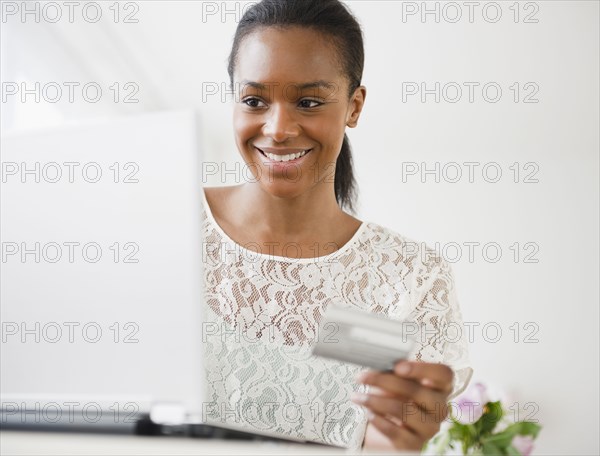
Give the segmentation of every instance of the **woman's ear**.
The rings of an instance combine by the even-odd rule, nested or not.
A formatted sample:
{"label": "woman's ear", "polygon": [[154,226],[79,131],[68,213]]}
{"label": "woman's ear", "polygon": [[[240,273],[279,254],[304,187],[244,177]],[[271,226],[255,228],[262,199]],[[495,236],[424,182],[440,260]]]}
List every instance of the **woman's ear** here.
{"label": "woman's ear", "polygon": [[364,105],[366,97],[366,86],[359,86],[355,91],[350,102],[349,107],[347,114],[347,118],[346,125],[351,128],[355,128],[357,125],[359,117]]}

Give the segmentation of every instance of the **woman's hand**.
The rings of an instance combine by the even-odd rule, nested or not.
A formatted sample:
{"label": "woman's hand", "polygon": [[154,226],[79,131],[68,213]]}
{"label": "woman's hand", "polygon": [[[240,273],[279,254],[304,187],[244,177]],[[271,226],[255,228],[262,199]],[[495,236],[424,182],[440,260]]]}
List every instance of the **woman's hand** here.
{"label": "woman's hand", "polygon": [[[374,427],[385,437],[388,448],[400,449],[421,450],[424,444],[438,432],[441,424],[448,414],[448,398],[453,386],[453,372],[447,365],[412,361],[399,361],[392,372],[367,371],[357,378],[357,382],[372,386],[370,394],[353,394],[352,399],[355,403],[365,406],[371,413],[369,427]],[[369,428],[366,435],[365,448],[369,448]]]}

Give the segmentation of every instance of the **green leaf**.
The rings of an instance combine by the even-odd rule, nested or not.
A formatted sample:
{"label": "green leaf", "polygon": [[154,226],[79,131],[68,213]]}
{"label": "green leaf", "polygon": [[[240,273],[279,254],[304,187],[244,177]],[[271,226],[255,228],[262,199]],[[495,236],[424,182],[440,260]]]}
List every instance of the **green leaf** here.
{"label": "green leaf", "polygon": [[492,442],[485,442],[483,443],[482,444],[482,451],[484,455],[495,456],[502,455],[506,454],[501,449]]}
{"label": "green leaf", "polygon": [[503,448],[508,447],[511,443],[513,438],[516,433],[511,431],[507,427],[507,429],[497,434],[489,436],[483,439],[482,438],[482,443],[491,443],[498,447]]}
{"label": "green leaf", "polygon": [[483,414],[480,418],[475,424],[476,429],[478,430],[478,434],[482,437],[488,435],[493,431],[497,424],[502,418],[504,414],[500,401],[494,402],[489,402],[485,405]]}
{"label": "green leaf", "polygon": [[486,437],[481,441],[490,442],[501,448],[506,448],[511,445],[512,440],[515,435],[529,435],[536,438],[541,428],[537,423],[522,421],[521,422],[513,423],[501,432],[497,434]]}
{"label": "green leaf", "polygon": [[470,447],[471,445],[479,440],[479,434],[475,426],[473,425],[469,425],[468,427],[467,425],[468,435],[468,441]]}
{"label": "green leaf", "polygon": [[528,435],[536,438],[539,433],[541,429],[540,425],[536,423],[528,421],[523,421],[515,423],[518,427],[517,434],[522,435]]}
{"label": "green leaf", "polygon": [[469,434],[468,425],[466,425],[459,423],[457,423],[450,427],[448,432],[452,440],[457,440],[461,441]]}
{"label": "green leaf", "polygon": [[463,449],[463,453],[467,454],[466,453],[467,449],[475,442],[476,431],[472,425],[467,425],[458,423],[451,426],[448,431],[448,436],[449,434],[451,440],[455,441],[460,442]]}
{"label": "green leaf", "polygon": [[506,454],[509,456],[522,456],[520,452],[517,450],[511,445],[510,445],[506,447]]}

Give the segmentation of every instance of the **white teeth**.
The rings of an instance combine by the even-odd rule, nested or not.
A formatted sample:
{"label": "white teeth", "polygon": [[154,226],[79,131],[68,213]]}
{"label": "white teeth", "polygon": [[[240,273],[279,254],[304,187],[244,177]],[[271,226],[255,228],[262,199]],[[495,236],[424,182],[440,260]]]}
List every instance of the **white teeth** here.
{"label": "white teeth", "polygon": [[304,151],[294,154],[289,154],[281,156],[282,155],[277,155],[265,152],[265,155],[270,159],[274,161],[283,162],[285,162],[299,158],[306,154],[307,152],[305,149]]}

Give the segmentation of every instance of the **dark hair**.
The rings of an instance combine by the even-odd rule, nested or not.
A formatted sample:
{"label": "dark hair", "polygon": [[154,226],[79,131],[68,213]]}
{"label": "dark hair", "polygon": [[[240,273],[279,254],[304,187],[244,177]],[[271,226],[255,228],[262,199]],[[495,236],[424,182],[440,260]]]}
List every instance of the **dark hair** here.
{"label": "dark hair", "polygon": [[[364,63],[364,51],[362,31],[358,22],[347,7],[338,0],[263,0],[248,9],[241,19],[237,27],[228,64],[228,70],[230,81],[233,88],[233,75],[240,44],[246,37],[257,29],[272,26],[280,27],[293,26],[307,27],[319,32],[331,40],[338,52],[339,62],[345,75],[349,82],[348,99],[361,84]],[[336,164],[334,183],[336,200],[341,208],[346,207],[354,213],[356,188],[350,143],[345,133],[343,143]]]}

